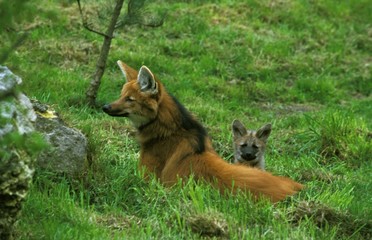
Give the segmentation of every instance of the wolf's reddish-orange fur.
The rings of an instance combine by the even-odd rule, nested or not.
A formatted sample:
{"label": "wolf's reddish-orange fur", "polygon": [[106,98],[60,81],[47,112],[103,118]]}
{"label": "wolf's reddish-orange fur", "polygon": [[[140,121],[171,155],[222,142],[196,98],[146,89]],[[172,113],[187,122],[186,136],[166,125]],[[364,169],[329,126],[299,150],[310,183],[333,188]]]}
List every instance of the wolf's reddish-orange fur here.
{"label": "wolf's reddish-orange fur", "polygon": [[162,84],[151,72],[148,68],[142,67],[138,72],[118,60],[119,65],[126,77],[127,82],[123,87],[120,98],[113,103],[105,105],[103,109],[108,115],[127,117],[131,120],[138,131],[137,137],[141,146],[139,167],[144,167],[147,172],[152,173],[166,186],[171,186],[176,183],[178,178],[186,179],[192,174],[195,179],[209,182],[223,193],[226,191],[235,192],[239,189],[243,191],[249,191],[254,198],[265,197],[274,202],[279,201],[303,188],[302,185],[288,178],[275,176],[259,169],[236,165],[232,165],[221,159],[212,147],[211,142],[204,129],[186,109],[172,96],[168,93]]}

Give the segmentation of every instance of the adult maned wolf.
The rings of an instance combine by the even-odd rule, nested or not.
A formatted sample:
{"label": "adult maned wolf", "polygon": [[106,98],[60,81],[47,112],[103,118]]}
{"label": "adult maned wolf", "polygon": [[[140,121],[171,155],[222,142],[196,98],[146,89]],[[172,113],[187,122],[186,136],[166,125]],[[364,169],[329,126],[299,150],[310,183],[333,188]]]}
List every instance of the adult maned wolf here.
{"label": "adult maned wolf", "polygon": [[271,132],[271,124],[267,124],[258,129],[257,131],[253,130],[249,130],[238,120],[234,120],[232,124],[233,141],[234,153],[234,161],[236,164],[240,164],[258,168],[264,171],[265,165],[264,155],[266,147],[267,140]]}
{"label": "adult maned wolf", "polygon": [[178,178],[185,179],[192,175],[197,180],[207,181],[222,193],[226,191],[236,193],[239,189],[244,192],[249,191],[255,199],[262,197],[267,198],[273,202],[279,201],[303,188],[302,185],[288,178],[274,176],[267,172],[254,168],[230,164],[220,158],[213,148],[210,140],[205,129],[176,98],[168,93],[163,85],[146,66],[142,66],[138,72],[120,61],[117,62],[127,80],[122,89],[120,98],[112,103],[103,106],[103,111],[112,116],[129,118],[137,130],[137,137],[141,147],[139,164],[148,174],[154,173],[159,180],[166,186],[171,186],[176,183]]}

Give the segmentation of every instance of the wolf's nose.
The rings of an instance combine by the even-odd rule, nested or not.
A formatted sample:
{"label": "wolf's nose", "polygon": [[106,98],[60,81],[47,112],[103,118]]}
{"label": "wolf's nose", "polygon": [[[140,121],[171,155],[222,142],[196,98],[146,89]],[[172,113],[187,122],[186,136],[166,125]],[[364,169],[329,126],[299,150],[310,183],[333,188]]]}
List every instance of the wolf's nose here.
{"label": "wolf's nose", "polygon": [[111,109],[111,105],[109,104],[105,104],[102,108],[103,111],[105,112],[109,112]]}
{"label": "wolf's nose", "polygon": [[253,160],[257,157],[253,154],[249,153],[246,153],[242,154],[242,156],[244,159],[250,161],[248,160]]}

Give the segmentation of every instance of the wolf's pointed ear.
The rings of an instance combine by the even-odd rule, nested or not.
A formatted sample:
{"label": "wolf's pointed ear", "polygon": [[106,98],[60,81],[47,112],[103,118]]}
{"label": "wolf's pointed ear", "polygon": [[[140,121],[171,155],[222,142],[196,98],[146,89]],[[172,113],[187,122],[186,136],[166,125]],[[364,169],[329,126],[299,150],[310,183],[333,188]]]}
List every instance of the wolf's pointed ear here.
{"label": "wolf's pointed ear", "polygon": [[121,61],[119,60],[118,59],[117,63],[123,74],[126,79],[127,82],[138,79],[137,78],[138,72]]}
{"label": "wolf's pointed ear", "polygon": [[265,142],[267,142],[267,140],[271,132],[272,127],[273,126],[269,123],[265,125],[256,131],[256,137]]}
{"label": "wolf's pointed ear", "polygon": [[142,66],[139,71],[137,80],[140,86],[141,91],[144,92],[149,92],[152,94],[156,94],[158,91],[158,87],[154,76],[150,70],[145,66]]}
{"label": "wolf's pointed ear", "polygon": [[232,124],[232,126],[233,138],[236,139],[246,134],[247,132],[246,128],[244,126],[240,121],[235,119]]}

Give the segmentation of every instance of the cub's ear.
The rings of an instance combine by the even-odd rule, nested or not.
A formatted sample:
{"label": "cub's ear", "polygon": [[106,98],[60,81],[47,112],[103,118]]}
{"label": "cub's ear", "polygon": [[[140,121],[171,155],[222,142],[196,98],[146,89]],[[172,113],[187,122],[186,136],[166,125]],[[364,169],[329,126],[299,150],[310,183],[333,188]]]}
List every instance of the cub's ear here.
{"label": "cub's ear", "polygon": [[123,74],[126,79],[127,82],[138,79],[137,78],[138,72],[121,61],[119,60],[118,59],[117,63]]}
{"label": "cub's ear", "polygon": [[146,66],[142,66],[139,71],[137,80],[140,86],[140,88],[142,92],[148,92],[152,94],[156,94],[158,91],[158,87],[153,74],[152,73]]}
{"label": "cub's ear", "polygon": [[232,126],[233,138],[236,139],[243,136],[243,135],[247,134],[247,130],[240,121],[235,119],[232,124]]}
{"label": "cub's ear", "polygon": [[273,126],[269,123],[265,125],[256,131],[256,137],[265,142],[267,142],[267,140],[271,132],[272,127]]}

